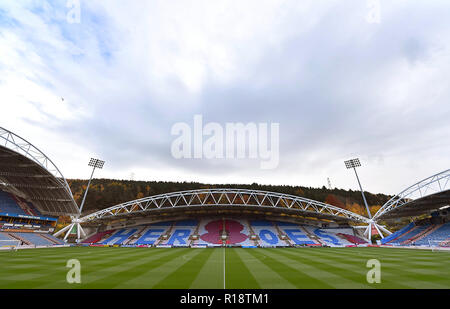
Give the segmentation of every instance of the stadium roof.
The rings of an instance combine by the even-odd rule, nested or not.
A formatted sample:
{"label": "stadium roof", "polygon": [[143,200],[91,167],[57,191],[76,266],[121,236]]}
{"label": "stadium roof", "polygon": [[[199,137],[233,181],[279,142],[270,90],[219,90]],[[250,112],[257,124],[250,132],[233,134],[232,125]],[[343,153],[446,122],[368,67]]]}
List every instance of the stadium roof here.
{"label": "stadium roof", "polygon": [[78,207],[74,200],[68,183],[54,163],[43,153],[33,145],[21,137],[1,127],[0,128],[0,189],[16,194],[32,202],[35,207],[43,214],[56,215],[68,215],[78,213]]}
{"label": "stadium roof", "polygon": [[124,217],[133,217],[136,215],[149,215],[157,213],[173,213],[177,211],[182,211],[199,208],[208,209],[237,209],[258,210],[275,213],[289,213],[336,221],[349,221],[367,223],[369,219],[347,210],[327,204],[297,196],[273,192],[243,189],[225,189],[203,189],[175,192],[157,195],[131,201],[127,202],[101,210],[80,218],[81,222],[86,222]]}
{"label": "stadium roof", "polygon": [[442,207],[450,204],[450,169],[431,176],[420,181],[409,187],[396,195],[383,205],[375,215],[374,220],[397,218],[415,216],[436,210]]}

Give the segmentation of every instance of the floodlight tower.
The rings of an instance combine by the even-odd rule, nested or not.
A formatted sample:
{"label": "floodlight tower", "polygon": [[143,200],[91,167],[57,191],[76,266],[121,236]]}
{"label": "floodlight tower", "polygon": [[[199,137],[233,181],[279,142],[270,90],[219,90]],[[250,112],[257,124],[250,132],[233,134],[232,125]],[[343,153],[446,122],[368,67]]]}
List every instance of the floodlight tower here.
{"label": "floodlight tower", "polygon": [[383,239],[383,235],[378,228],[377,224],[373,221],[367,201],[357,173],[356,168],[361,166],[361,164],[358,157],[357,159],[353,159],[345,161],[344,162],[347,169],[353,169],[355,173],[360,189],[363,199],[367,212],[369,219],[369,224],[364,234],[365,236],[367,233],[369,241],[371,240],[372,232],[372,225]]}
{"label": "floodlight tower", "polygon": [[65,234],[64,240],[66,240],[74,227],[76,228],[77,236],[77,242],[79,242],[80,238],[80,233],[85,237],[86,235],[84,231],[81,226],[79,217],[80,217],[86,198],[90,185],[92,179],[96,168],[102,169],[105,162],[106,161],[98,160],[100,159],[91,158],[88,164],[88,166],[89,166],[93,167],[91,175],[85,192],[83,198],[80,208],[77,215],[74,217],[72,217],[72,223],[67,226],[56,233],[55,232],[54,236],[57,236],[67,231],[66,236]]}

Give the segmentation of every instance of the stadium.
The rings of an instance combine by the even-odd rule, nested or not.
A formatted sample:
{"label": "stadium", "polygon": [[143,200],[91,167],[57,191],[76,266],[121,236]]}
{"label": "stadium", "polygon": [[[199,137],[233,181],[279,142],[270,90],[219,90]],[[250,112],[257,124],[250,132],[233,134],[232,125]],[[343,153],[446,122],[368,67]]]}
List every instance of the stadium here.
{"label": "stadium", "polygon": [[[0,287],[7,288],[205,288],[373,288],[366,280],[366,260],[376,258],[383,266],[382,281],[377,288],[449,288],[450,216],[448,209],[450,202],[449,169],[413,184],[392,198],[371,218],[331,205],[298,196],[266,191],[243,189],[204,189],[173,192],[137,199],[90,213],[82,213],[74,200],[68,183],[51,159],[28,141],[4,128],[0,128],[0,249],[0,259],[4,274],[0,279]],[[66,282],[67,259],[78,259],[83,267],[83,283],[79,286]],[[402,218],[418,218],[392,234],[385,225]],[[73,222],[58,231],[55,230],[59,216],[70,216]],[[381,239],[372,244],[373,235],[379,235]]]}

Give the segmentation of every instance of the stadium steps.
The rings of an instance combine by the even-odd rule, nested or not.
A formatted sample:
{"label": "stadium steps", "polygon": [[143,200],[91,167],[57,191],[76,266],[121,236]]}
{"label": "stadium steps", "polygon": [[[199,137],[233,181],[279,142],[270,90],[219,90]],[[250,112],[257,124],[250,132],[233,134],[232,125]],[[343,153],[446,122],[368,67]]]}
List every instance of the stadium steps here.
{"label": "stadium steps", "polygon": [[52,243],[56,245],[60,245],[61,243],[54,239],[50,237],[49,237],[45,234],[39,234],[39,237],[40,235],[43,239],[44,238]]}
{"label": "stadium steps", "polygon": [[[285,242],[288,246],[292,246],[294,245],[291,239],[281,230],[276,222],[272,222],[272,223],[278,232],[278,235],[281,240]],[[285,237],[285,239],[281,239],[284,237]]]}
{"label": "stadium steps", "polygon": [[137,231],[123,242],[123,245],[134,244],[146,231],[149,227],[147,226],[143,226]]}
{"label": "stadium steps", "polygon": [[430,227],[418,234],[404,242],[403,244],[410,244],[412,243],[420,240],[432,233],[441,227],[444,224],[440,224],[436,225],[431,225]]}
{"label": "stadium steps", "polygon": [[324,245],[326,245],[318,236],[313,234],[307,229],[303,226],[299,225],[301,230],[314,242],[317,244]]}
{"label": "stadium steps", "polygon": [[198,223],[193,233],[190,237],[189,247],[190,246],[194,245],[198,242],[198,238],[197,240],[192,239],[193,234],[194,235],[197,235],[198,237],[200,236],[199,233],[201,222],[201,220],[198,220]]}
{"label": "stadium steps", "polygon": [[16,234],[12,233],[8,233],[6,234],[12,238],[12,239],[19,240],[23,242],[23,244],[28,245],[34,245],[31,242]]}
{"label": "stadium steps", "polygon": [[251,225],[250,221],[248,219],[246,220],[245,221],[248,226],[248,229],[250,233],[248,236],[249,236],[249,240],[250,239],[252,235],[256,236],[256,239],[254,240],[250,240],[253,241],[255,246],[258,246],[259,244],[259,240],[258,242],[259,237],[255,232],[252,226]]}
{"label": "stadium steps", "polygon": [[[171,226],[167,229],[165,233],[164,233],[155,241],[154,245],[157,246],[163,244],[164,242],[169,240],[172,234],[172,232],[175,227],[176,222],[172,222]],[[166,236],[167,236],[167,238],[163,237]]]}

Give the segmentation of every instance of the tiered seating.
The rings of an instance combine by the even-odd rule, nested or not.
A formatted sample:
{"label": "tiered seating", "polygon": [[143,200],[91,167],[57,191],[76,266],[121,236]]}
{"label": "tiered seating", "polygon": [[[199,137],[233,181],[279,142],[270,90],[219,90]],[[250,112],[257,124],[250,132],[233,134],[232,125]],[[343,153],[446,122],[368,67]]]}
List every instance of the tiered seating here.
{"label": "tiered seating", "polygon": [[274,225],[274,223],[269,221],[263,220],[259,220],[255,221],[250,221],[250,224],[253,230],[259,238],[258,244],[263,247],[278,246],[289,246],[286,242],[278,237],[279,232]]}
{"label": "tiered seating", "polygon": [[299,245],[310,245],[317,244],[307,236],[307,234],[300,229],[299,225],[293,223],[281,222],[276,222],[277,226],[285,233],[294,244]]}
{"label": "tiered seating", "polygon": [[82,242],[82,243],[89,244],[93,244],[98,242],[106,236],[112,233],[113,231],[111,230],[107,230],[109,231],[105,231],[97,233],[91,236],[83,241]]}
{"label": "tiered seating", "polygon": [[5,213],[16,214],[27,215],[23,209],[18,205],[12,194],[8,193],[9,192],[0,191],[0,213]]}
{"label": "tiered seating", "polygon": [[416,225],[412,222],[406,226],[401,229],[382,239],[381,242],[382,244],[395,243],[398,238],[406,233],[407,233]]}
{"label": "tiered seating", "polygon": [[189,245],[189,238],[194,232],[198,224],[198,220],[185,220],[176,222],[171,232],[171,236],[167,240],[162,243],[163,245],[178,246],[185,246]]}
{"label": "tiered seating", "polygon": [[8,235],[0,232],[0,240],[12,240]]}
{"label": "tiered seating", "polygon": [[368,242],[363,239],[354,235],[342,233],[336,233],[336,235],[347,240],[349,242],[357,245],[360,244],[368,244],[366,243]]}
{"label": "tiered seating", "polygon": [[226,244],[238,245],[245,246],[254,246],[254,242],[249,239],[250,232],[248,227],[248,223],[245,221],[237,219],[226,219],[224,221],[225,225],[225,229],[227,236]]}
{"label": "tiered seating", "polygon": [[12,244],[11,240],[15,240],[11,238],[6,234],[0,232],[0,247],[3,246],[8,246],[12,245]]}
{"label": "tiered seating", "polygon": [[353,233],[351,229],[340,229],[342,228],[330,229],[321,228],[310,226],[304,226],[305,229],[310,233],[314,235],[320,239],[322,243],[327,245],[330,246],[337,246],[352,245],[353,243],[344,238],[339,237],[336,233],[343,233],[348,234]]}
{"label": "tiered seating", "polygon": [[226,243],[230,245],[253,246],[255,245],[253,241],[249,238],[250,233],[248,225],[244,220],[236,219],[204,219],[200,221],[199,231],[200,239],[194,243],[197,245],[206,245],[211,246],[218,245],[222,245],[222,233],[224,229],[227,236]]}
{"label": "tiered seating", "polygon": [[137,231],[137,228],[132,228],[128,229],[121,229],[117,231],[110,237],[105,240],[102,241],[101,244],[114,245],[120,245],[122,244]]}
{"label": "tiered seating", "polygon": [[159,222],[161,223],[156,223],[149,226],[145,229],[141,237],[134,242],[135,245],[153,245],[158,240],[160,236],[165,234],[171,227],[173,223],[174,222]]}
{"label": "tiered seating", "polygon": [[62,245],[65,243],[62,240],[57,238],[50,234],[40,234],[40,236],[49,240],[53,242],[55,246],[56,245]]}
{"label": "tiered seating", "polygon": [[199,245],[209,245],[207,246],[216,245],[221,245],[222,241],[220,237],[220,232],[223,228],[223,219],[201,219],[199,227],[199,233],[200,237],[196,244]]}
{"label": "tiered seating", "polygon": [[338,239],[340,245],[347,245],[362,244],[367,243],[367,242],[360,238],[355,236],[352,228],[322,228],[322,229],[326,234],[331,235]]}
{"label": "tiered seating", "polygon": [[416,245],[425,245],[427,246],[431,244],[434,244],[445,241],[450,235],[450,222],[449,222],[440,226],[431,233],[427,235],[423,238],[419,240],[412,242]]}
{"label": "tiered seating", "polygon": [[407,233],[404,234],[392,242],[392,243],[401,244],[406,244],[406,242],[410,239],[414,238],[416,236],[420,233],[421,233],[428,228],[429,228],[429,225],[423,225],[421,226],[416,226]]}
{"label": "tiered seating", "polygon": [[25,200],[19,197],[12,194],[11,193],[11,197],[15,200],[16,204],[20,207],[25,214],[32,216],[41,216],[41,213],[31,204],[33,203],[28,202]]}
{"label": "tiered seating", "polygon": [[15,233],[13,234],[17,235],[26,240],[34,245],[39,246],[50,246],[54,245],[54,243],[47,239],[43,237],[38,233]]}

